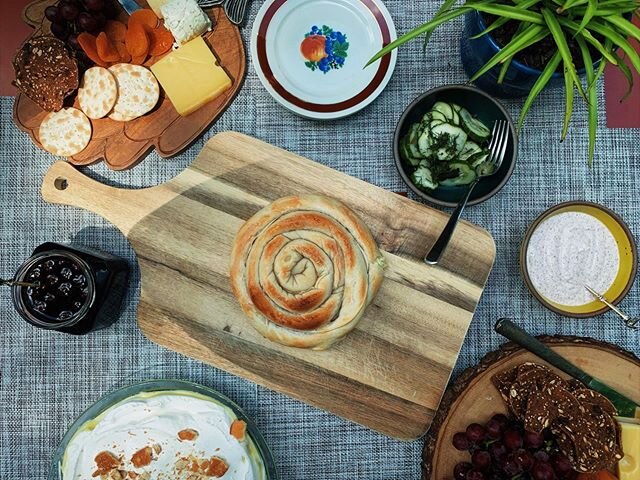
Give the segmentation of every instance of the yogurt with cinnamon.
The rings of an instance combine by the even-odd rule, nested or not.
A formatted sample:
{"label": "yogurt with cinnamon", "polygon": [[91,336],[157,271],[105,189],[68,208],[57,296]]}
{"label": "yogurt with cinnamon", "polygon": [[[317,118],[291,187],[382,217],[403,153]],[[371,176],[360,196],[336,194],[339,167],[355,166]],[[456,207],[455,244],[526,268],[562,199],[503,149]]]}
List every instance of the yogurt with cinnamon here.
{"label": "yogurt with cinnamon", "polygon": [[620,257],[618,245],[612,233],[603,222],[593,216],[579,212],[563,212],[548,217],[539,224],[530,237],[526,253],[527,269],[531,283],[537,292],[550,302],[566,306],[580,306],[594,302],[594,297],[584,288],[585,284],[604,294],[613,285],[620,267]]}
{"label": "yogurt with cinnamon", "polygon": [[230,408],[208,397],[187,391],[164,391],[160,392],[144,392],[121,401],[81,427],[71,440],[66,448],[61,466],[62,480],[84,480],[88,479],[113,480],[178,480],[195,478],[202,480],[221,478],[228,480],[263,480],[266,476],[263,462],[251,438],[245,434],[246,423],[238,419]]}

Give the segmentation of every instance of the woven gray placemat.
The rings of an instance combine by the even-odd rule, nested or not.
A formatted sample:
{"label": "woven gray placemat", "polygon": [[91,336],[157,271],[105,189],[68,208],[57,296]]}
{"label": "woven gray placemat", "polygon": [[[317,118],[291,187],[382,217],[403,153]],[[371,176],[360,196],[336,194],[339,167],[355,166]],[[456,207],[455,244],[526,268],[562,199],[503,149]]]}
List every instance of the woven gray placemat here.
{"label": "woven gray placemat", "polygon": [[[116,387],[141,379],[174,377],[192,380],[218,389],[241,405],[259,426],[274,453],[282,479],[356,479],[415,480],[419,478],[421,442],[399,442],[150,343],[141,334],[134,323],[140,277],[136,269],[121,319],[112,328],[79,338],[37,330],[21,320],[11,306],[7,290],[0,295],[0,478],[44,479],[52,453],[72,420],[98,398]],[[586,109],[578,100],[570,136],[562,145],[557,140],[563,99],[560,91],[546,91],[530,113],[520,144],[518,164],[512,179],[498,196],[465,212],[466,218],[488,229],[497,241],[497,260],[460,355],[456,372],[476,362],[503,341],[491,332],[493,323],[500,316],[513,316],[533,333],[586,335],[613,342],[640,355],[639,334],[623,329],[612,314],[585,321],[565,319],[543,309],[528,293],[519,275],[518,247],[528,224],[543,210],[560,201],[584,199],[600,202],[621,214],[636,235],[640,232],[640,212],[636,206],[639,191],[637,130],[607,130],[601,117],[594,168],[586,166]],[[418,41],[400,50],[395,75],[379,99],[363,111],[346,119],[321,123],[299,118],[281,108],[261,87],[252,64],[239,96],[214,127],[185,152],[171,160],[161,159],[154,153],[129,172],[112,172],[98,164],[86,172],[108,183],[134,187],[154,185],[170,179],[192,161],[206,140],[221,130],[238,130],[393,191],[407,191],[396,171],[391,154],[392,131],[403,109],[419,94],[435,86],[466,81],[457,52],[460,22],[445,26],[435,34],[425,57]],[[74,240],[121,255],[135,265],[134,253],[123,236],[99,216],[81,210],[45,204],[39,194],[40,181],[54,158],[38,149],[11,123],[12,98],[0,98],[0,274],[10,276],[36,245],[49,240]],[[438,3],[415,0],[386,0],[400,34],[434,12]],[[622,306],[629,311],[640,311],[639,288],[635,285]],[[252,4],[249,25],[242,30],[245,40],[261,1]],[[507,101],[505,106],[516,117],[522,101]]]}

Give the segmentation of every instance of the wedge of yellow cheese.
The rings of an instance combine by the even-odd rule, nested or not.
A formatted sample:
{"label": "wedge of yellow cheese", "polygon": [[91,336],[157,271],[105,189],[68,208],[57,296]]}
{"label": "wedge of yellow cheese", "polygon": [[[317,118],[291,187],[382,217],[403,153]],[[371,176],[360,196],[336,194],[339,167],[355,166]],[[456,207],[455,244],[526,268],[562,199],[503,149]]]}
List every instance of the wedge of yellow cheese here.
{"label": "wedge of yellow cheese", "polygon": [[217,63],[216,58],[202,37],[198,36],[167,55],[150,67],[168,97],[180,115],[186,116],[213,100],[230,88],[232,83],[225,71]]}
{"label": "wedge of yellow cheese", "polygon": [[170,0],[147,0],[147,2],[149,6],[159,18],[163,18],[161,10],[160,10],[162,6],[168,2]]}
{"label": "wedge of yellow cheese", "polygon": [[618,474],[619,480],[640,480],[640,421],[635,420],[622,420],[618,418],[621,429],[621,440],[624,456],[618,463]]}

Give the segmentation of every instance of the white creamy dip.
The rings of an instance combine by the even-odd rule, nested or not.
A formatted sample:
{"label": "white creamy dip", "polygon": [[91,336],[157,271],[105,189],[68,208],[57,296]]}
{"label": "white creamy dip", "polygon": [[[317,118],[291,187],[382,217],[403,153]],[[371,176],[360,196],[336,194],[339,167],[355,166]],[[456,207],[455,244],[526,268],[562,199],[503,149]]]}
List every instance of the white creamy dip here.
{"label": "white creamy dip", "polygon": [[566,306],[579,306],[594,302],[594,297],[584,288],[585,284],[602,293],[606,292],[612,285],[619,271],[620,259],[618,246],[614,237],[604,223],[590,215],[578,212],[564,212],[551,216],[539,224],[530,238],[526,254],[527,268],[531,282],[538,293],[548,300]]}
{"label": "white creamy dip", "polygon": [[[138,394],[114,405],[95,419],[84,424],[72,438],[65,451],[61,468],[62,480],[89,480],[96,470],[96,456],[102,452],[108,452],[122,459],[124,470],[142,474],[150,480],[180,480],[190,475],[175,466],[181,458],[210,458],[215,456],[224,460],[230,467],[221,479],[228,480],[263,480],[265,476],[264,466],[253,442],[248,435],[242,443],[230,434],[230,427],[236,417],[231,409],[207,397],[186,391],[165,391]],[[135,468],[131,462],[132,456],[141,449],[152,445],[159,446],[160,453],[154,453],[154,460],[146,467]],[[180,441],[177,433],[185,429],[197,430],[197,439],[190,441]]]}

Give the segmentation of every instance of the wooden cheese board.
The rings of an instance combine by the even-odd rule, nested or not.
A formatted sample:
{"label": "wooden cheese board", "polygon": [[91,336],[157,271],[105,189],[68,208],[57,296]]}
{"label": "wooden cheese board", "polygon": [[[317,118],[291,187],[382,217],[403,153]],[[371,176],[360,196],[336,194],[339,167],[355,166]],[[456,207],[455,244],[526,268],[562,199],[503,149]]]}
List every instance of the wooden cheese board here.
{"label": "wooden cheese board", "polygon": [[[426,433],[444,391],[495,257],[495,245],[489,233],[464,221],[458,227],[440,265],[428,266],[422,260],[446,223],[446,214],[247,136],[227,131],[212,138],[189,168],[166,184],[139,190],[116,189],[90,180],[66,162],[56,162],[45,176],[42,191],[45,201],[81,207],[97,213],[114,223],[130,241],[137,254],[141,272],[141,292],[137,323],[147,337],[159,344],[231,372],[397,438],[414,439]],[[282,346],[264,339],[249,325],[233,295],[229,279],[230,255],[235,234],[247,218],[279,197],[314,193],[331,196],[351,207],[371,230],[388,263],[382,287],[355,330],[327,351],[313,351]]]}
{"label": "wooden cheese board", "polygon": [[[509,342],[496,351],[488,353],[477,365],[466,370],[451,384],[445,393],[440,407],[433,421],[432,427],[426,437],[423,451],[422,472],[422,480],[437,480],[452,477],[454,467],[458,462],[469,461],[469,454],[455,449],[452,445],[453,434],[464,430],[468,425],[474,422],[482,424],[490,419],[495,413],[508,413],[499,393],[490,380],[494,374],[525,362],[533,362],[546,365],[564,378],[569,377],[516,344]],[[640,402],[640,359],[636,355],[610,343],[584,337],[560,336],[544,336],[539,338],[555,351],[594,377],[604,381],[618,391]]]}
{"label": "wooden cheese board", "polygon": [[[246,56],[239,29],[228,20],[221,7],[206,10],[213,21],[213,30],[203,37],[212,49],[220,64],[232,80],[232,87],[219,97],[186,117],[180,116],[162,91],[157,105],[151,112],[130,122],[119,122],[107,118],[92,120],[93,136],[88,146],[80,153],[67,159],[74,165],[88,165],[103,160],[112,170],[122,170],[130,168],[140,161],[154,148],[160,156],[165,158],[173,156],[184,150],[208,128],[225,110],[236,96],[244,80],[246,65]],[[38,131],[41,122],[47,113],[23,94],[19,92],[14,103],[13,117],[15,125],[30,135],[35,144],[39,146]],[[36,0],[26,6],[23,12],[23,20],[35,29],[32,36],[49,34],[50,23],[44,16],[44,11],[47,6],[55,4],[57,0]],[[67,98],[77,106],[77,99]],[[126,13],[122,12],[122,19],[126,21]]]}

